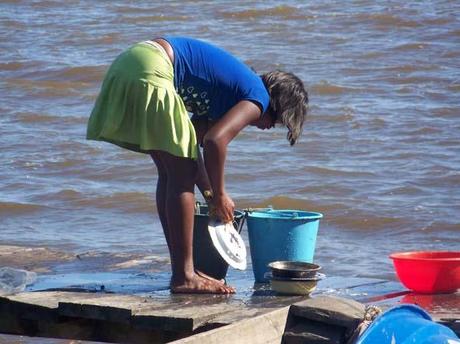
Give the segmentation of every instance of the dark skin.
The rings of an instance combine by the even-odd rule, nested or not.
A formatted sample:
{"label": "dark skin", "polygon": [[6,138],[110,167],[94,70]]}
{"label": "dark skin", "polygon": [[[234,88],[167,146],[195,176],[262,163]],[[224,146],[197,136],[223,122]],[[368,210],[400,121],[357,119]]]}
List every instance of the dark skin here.
{"label": "dark skin", "polygon": [[238,103],[227,112],[205,135],[203,140],[204,162],[212,188],[214,195],[212,201],[215,211],[215,215],[225,222],[232,221],[235,207],[234,203],[225,190],[224,171],[224,167],[227,151],[227,146],[234,137],[245,127],[259,120],[261,113],[260,108],[252,102],[245,100]]}
{"label": "dark skin", "polygon": [[[156,197],[158,211],[170,253],[172,269],[171,288],[172,293],[200,293],[229,294],[234,293],[235,289],[200,272],[195,270],[193,262],[193,229],[195,200],[194,193],[194,188],[196,184],[201,191],[212,190],[214,194],[211,202],[216,216],[225,222],[232,221],[235,205],[225,190],[224,169],[228,145],[235,136],[244,128],[249,125],[256,126],[260,129],[269,129],[273,127],[276,120],[267,114],[261,115],[261,108],[251,101],[243,100],[235,105],[220,119],[214,124],[203,118],[193,121],[198,141],[203,146],[204,160],[198,149],[198,159],[181,158],[162,151],[152,151],[151,155],[158,170],[158,180]],[[174,62],[173,50],[167,42],[161,39],[156,40],[164,48],[172,63]]]}

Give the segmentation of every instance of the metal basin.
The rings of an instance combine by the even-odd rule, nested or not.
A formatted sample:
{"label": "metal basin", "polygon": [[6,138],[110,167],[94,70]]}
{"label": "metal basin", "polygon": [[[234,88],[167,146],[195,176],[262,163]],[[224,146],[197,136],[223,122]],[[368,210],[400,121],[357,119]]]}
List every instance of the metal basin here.
{"label": "metal basin", "polygon": [[294,278],[309,278],[314,277],[321,268],[320,266],[316,264],[298,261],[276,261],[268,264],[268,266],[271,270],[273,277]]}

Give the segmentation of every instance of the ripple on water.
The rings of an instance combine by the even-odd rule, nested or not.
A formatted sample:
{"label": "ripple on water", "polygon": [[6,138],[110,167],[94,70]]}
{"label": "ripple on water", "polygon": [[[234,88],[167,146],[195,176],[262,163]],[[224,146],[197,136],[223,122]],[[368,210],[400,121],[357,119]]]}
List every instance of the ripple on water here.
{"label": "ripple on water", "polygon": [[22,70],[27,64],[23,62],[2,62],[4,63],[0,63],[0,71],[11,71]]}
{"label": "ripple on water", "polygon": [[129,17],[125,19],[126,24],[127,23],[136,24],[146,24],[154,22],[180,22],[188,20],[190,18],[186,15],[177,16],[167,15],[147,15],[149,16],[141,15],[137,15],[135,16]]}
{"label": "ripple on water", "polygon": [[395,14],[389,13],[359,13],[354,16],[354,18],[357,22],[364,23],[369,23],[375,26],[380,30],[394,30],[397,28],[415,28],[419,27],[423,25],[420,21],[411,19],[407,17],[401,16]]}
{"label": "ripple on water", "polygon": [[0,215],[4,216],[21,215],[37,212],[43,211],[46,207],[36,204],[26,203],[8,202],[4,202],[0,201]]}
{"label": "ripple on water", "polygon": [[87,117],[75,116],[68,115],[64,116],[43,113],[25,112],[19,112],[13,115],[13,120],[22,123],[33,123],[56,124],[67,124],[65,125],[74,124],[82,124],[87,122]]}
{"label": "ripple on water", "polygon": [[156,211],[153,195],[145,192],[119,192],[103,197],[99,197],[97,196],[90,199],[87,197],[80,199],[79,204],[86,207],[88,206],[106,208],[117,208],[130,213],[139,213],[150,214]]}
{"label": "ripple on water", "polygon": [[356,87],[344,86],[336,84],[333,84],[327,81],[322,81],[322,82],[310,85],[310,87],[309,87],[313,93],[315,93],[319,95],[340,95],[348,93],[354,93],[366,91],[364,89]]}
{"label": "ripple on water", "polygon": [[238,11],[220,11],[220,15],[224,18],[243,20],[254,19],[263,17],[278,18],[299,20],[304,19],[312,19],[316,16],[309,14],[303,14],[301,10],[298,7],[285,5],[281,5],[279,6],[271,7],[250,9]]}
{"label": "ripple on water", "polygon": [[367,172],[359,170],[358,168],[354,169],[350,169],[348,170],[336,168],[336,169],[329,168],[323,167],[312,166],[304,168],[304,171],[313,174],[319,175],[323,177],[332,176],[342,178],[342,177],[361,178],[366,177],[370,178],[376,175],[371,172]]}
{"label": "ripple on water", "polygon": [[[231,8],[226,2],[192,1],[160,3],[145,0],[105,2],[71,1],[72,13],[58,1],[5,0],[1,2],[0,39],[4,48],[0,57],[0,89],[2,93],[0,124],[0,202],[1,242],[19,241],[114,251],[156,248],[160,254],[168,255],[158,218],[155,214],[155,169],[149,157],[127,152],[106,143],[84,141],[86,122],[108,65],[124,48],[140,40],[168,33],[174,26],[174,34],[193,36],[208,40],[232,51],[261,71],[279,68],[296,72],[309,87],[311,111],[302,139],[292,148],[285,143],[286,130],[279,128],[268,131],[247,129],[232,142],[226,164],[228,190],[239,208],[273,205],[278,208],[318,211],[325,215],[321,221],[317,257],[332,273],[360,273],[375,277],[387,277],[390,266],[386,256],[391,249],[442,248],[458,249],[459,199],[459,157],[458,71],[460,24],[454,10],[454,2],[395,1],[390,3],[363,1],[348,3],[291,1],[287,3],[234,1]],[[72,233],[62,230],[63,224],[72,227]]]}

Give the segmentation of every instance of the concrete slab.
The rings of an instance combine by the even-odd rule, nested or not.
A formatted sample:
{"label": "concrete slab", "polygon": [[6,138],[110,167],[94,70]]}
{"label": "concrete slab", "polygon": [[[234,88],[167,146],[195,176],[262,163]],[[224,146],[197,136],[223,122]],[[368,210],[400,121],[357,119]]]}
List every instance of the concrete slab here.
{"label": "concrete slab", "polygon": [[273,310],[267,313],[244,319],[223,327],[201,333],[173,342],[176,344],[234,344],[235,342],[257,344],[279,344],[283,334],[287,317],[289,311],[289,307],[284,307],[279,309]]}
{"label": "concrete slab", "polygon": [[[0,297],[0,332],[61,338],[68,336],[75,339],[120,342],[165,342],[187,337],[192,341],[193,337],[208,334],[221,344],[223,339],[217,330],[228,331],[229,340],[236,338],[231,335],[232,331],[247,333],[249,338],[260,340],[265,337],[256,333],[266,333],[269,342],[278,335],[283,316],[290,305],[309,298],[298,296],[278,296],[265,285],[255,285],[249,280],[245,280],[237,294],[231,296],[205,295],[171,295],[168,290],[160,289],[148,291],[154,277],[144,274],[136,274],[132,280],[128,274],[117,274],[104,275],[104,283],[99,283],[98,275],[92,276],[86,275],[81,279],[84,283],[69,285],[63,284],[61,291],[55,279],[52,290],[44,291],[31,291],[6,297]],[[396,303],[397,298],[407,295],[399,283],[372,279],[362,279],[331,277],[322,280],[312,297],[325,296],[339,296],[359,300],[367,299],[374,303],[378,302],[392,304]],[[434,310],[437,317],[457,316],[457,298],[443,301],[448,303],[442,308],[447,312],[440,312],[439,307]],[[274,324],[274,332],[269,329],[266,324]],[[121,290],[126,293],[114,293],[113,290]],[[437,297],[436,306],[441,301]],[[76,292],[86,290],[92,292]]]}

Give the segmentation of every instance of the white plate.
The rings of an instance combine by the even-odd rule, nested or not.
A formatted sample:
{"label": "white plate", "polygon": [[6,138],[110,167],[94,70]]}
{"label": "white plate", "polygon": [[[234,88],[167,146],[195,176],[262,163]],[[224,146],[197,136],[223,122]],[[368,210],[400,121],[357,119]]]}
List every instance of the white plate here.
{"label": "white plate", "polygon": [[210,220],[208,227],[209,234],[215,247],[224,260],[232,267],[239,270],[245,270],[247,266],[247,254],[245,244],[239,233],[235,229],[231,222],[224,224],[220,221]]}

